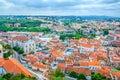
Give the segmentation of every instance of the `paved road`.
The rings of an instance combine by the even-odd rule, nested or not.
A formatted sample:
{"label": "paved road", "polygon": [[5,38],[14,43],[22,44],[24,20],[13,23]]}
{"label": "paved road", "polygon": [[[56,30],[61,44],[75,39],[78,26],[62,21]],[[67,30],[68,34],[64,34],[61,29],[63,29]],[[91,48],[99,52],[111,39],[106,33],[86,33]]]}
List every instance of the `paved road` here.
{"label": "paved road", "polygon": [[27,68],[27,70],[33,74],[38,80],[44,80],[44,76],[43,78],[42,74],[35,73],[35,72]]}
{"label": "paved road", "polygon": [[[44,80],[44,76],[42,76],[42,74],[35,73],[35,72],[30,69],[25,67],[28,71],[32,73],[38,80]],[[14,58],[18,61],[20,62],[20,56],[15,50],[14,53],[13,58]],[[21,65],[22,65],[22,64],[21,63]],[[23,64],[23,66],[24,66],[24,65]]]}

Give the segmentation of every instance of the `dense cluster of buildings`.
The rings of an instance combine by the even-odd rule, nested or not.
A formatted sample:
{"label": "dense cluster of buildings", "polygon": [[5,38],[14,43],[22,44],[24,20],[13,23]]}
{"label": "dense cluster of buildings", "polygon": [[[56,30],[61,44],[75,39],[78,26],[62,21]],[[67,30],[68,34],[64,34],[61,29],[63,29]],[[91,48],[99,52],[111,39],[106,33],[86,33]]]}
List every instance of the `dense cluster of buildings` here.
{"label": "dense cluster of buildings", "polygon": [[[31,69],[32,70],[42,74],[47,79],[51,78],[50,77],[49,72],[58,68],[62,70],[63,72],[67,74],[73,71],[77,73],[81,73],[86,75],[86,79],[89,80],[91,80],[91,72],[100,73],[105,76],[105,77],[110,78],[117,80],[119,80],[120,78],[120,71],[116,69],[116,68],[120,66],[120,31],[119,23],[115,22],[110,23],[106,22],[93,22],[95,21],[90,22],[86,21],[80,25],[76,24],[72,24],[72,29],[74,28],[75,30],[80,28],[83,29],[84,32],[86,32],[92,29],[93,28],[97,29],[97,32],[94,32],[97,34],[98,32],[97,38],[93,39],[82,38],[78,39],[71,39],[63,41],[62,41],[59,39],[59,35],[57,35],[58,37],[49,37],[48,35],[41,32],[1,32],[0,35],[0,41],[5,42],[3,43],[8,44],[12,47],[18,46],[24,50],[25,56],[21,56],[20,59],[21,64],[22,64],[26,67]],[[2,67],[0,69],[1,70],[5,72],[6,69],[8,72],[13,72],[17,73],[16,70],[14,72],[11,68],[10,71],[9,70],[7,66],[4,65],[6,64],[11,65],[13,64],[21,68],[21,66],[13,59],[7,60],[6,62],[3,58],[1,59],[0,60],[0,64]],[[108,35],[104,36],[100,33],[103,33],[103,31],[99,30],[102,28],[106,29],[110,29]],[[57,32],[61,30],[65,31],[66,30],[70,27],[66,27],[62,26],[64,27],[56,27],[54,28]],[[1,45],[0,48],[0,59],[3,56],[2,47]],[[82,25],[89,26],[86,28],[81,28]],[[31,51],[35,52],[33,53],[35,54],[30,54]],[[41,25],[43,26],[47,26],[49,25]],[[3,70],[3,68],[4,66],[5,68],[5,70]],[[50,26],[52,28],[55,26]],[[30,75],[32,74],[27,73]]]}

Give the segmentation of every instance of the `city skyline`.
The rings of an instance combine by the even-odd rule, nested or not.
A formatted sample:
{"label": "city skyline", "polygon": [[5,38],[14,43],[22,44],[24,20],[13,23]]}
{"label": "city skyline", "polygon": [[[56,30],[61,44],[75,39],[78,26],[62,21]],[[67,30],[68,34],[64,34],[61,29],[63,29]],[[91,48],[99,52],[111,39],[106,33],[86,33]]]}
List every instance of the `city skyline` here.
{"label": "city skyline", "polygon": [[102,16],[100,15],[105,16],[109,16],[120,17],[120,5],[119,7],[120,3],[120,0],[106,0],[108,1],[104,0],[51,0],[53,1],[49,0],[30,0],[32,1],[28,0],[19,0],[21,1],[13,0],[0,0],[0,15],[46,15],[51,16],[49,15],[64,16],[64,15],[67,16],[71,15],[76,16],[87,16],[91,15]]}

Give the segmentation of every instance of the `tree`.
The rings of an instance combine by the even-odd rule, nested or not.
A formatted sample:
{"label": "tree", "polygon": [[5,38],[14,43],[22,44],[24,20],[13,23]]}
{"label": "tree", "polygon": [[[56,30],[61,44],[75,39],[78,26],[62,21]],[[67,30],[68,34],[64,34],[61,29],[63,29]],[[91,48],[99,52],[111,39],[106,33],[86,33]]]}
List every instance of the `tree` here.
{"label": "tree", "polygon": [[64,80],[65,74],[59,69],[54,70],[56,71],[51,71],[51,80]]}
{"label": "tree", "polygon": [[30,51],[30,54],[34,54],[34,51]]}
{"label": "tree", "polygon": [[83,28],[87,28],[87,26],[80,26]]}
{"label": "tree", "polygon": [[3,57],[6,59],[10,58],[9,57],[8,53],[4,53]]}
{"label": "tree", "polygon": [[86,80],[86,76],[83,74],[79,74],[77,78],[77,80]]}
{"label": "tree", "polygon": [[34,77],[27,77],[23,74],[15,74],[17,75],[13,75],[10,79],[11,80],[38,80]]}
{"label": "tree", "polygon": [[23,51],[25,50],[22,49],[18,50],[19,55],[20,54],[23,54],[25,52]]}
{"label": "tree", "polygon": [[63,34],[61,35],[60,36],[60,40],[64,41],[65,39],[65,35]]}
{"label": "tree", "polygon": [[104,35],[108,35],[109,34],[109,30],[107,29],[102,30],[104,31]]}
{"label": "tree", "polygon": [[73,72],[70,72],[69,76],[75,78],[79,77],[78,76],[76,72],[72,71]]}
{"label": "tree", "polygon": [[14,54],[12,53],[14,53],[12,49],[11,48],[8,52],[9,56],[12,55]]}
{"label": "tree", "polygon": [[66,80],[62,77],[52,77],[51,80]]}
{"label": "tree", "polygon": [[82,36],[78,33],[76,33],[75,39],[80,39],[81,37]]}
{"label": "tree", "polygon": [[77,32],[81,35],[83,35],[83,30],[78,29]]}
{"label": "tree", "polygon": [[118,69],[116,70],[120,70],[120,66],[116,68]]}
{"label": "tree", "polygon": [[99,73],[94,73],[96,74],[92,74],[92,80],[106,80],[106,78]]}
{"label": "tree", "polygon": [[0,80],[8,80],[4,78],[1,77],[3,76],[0,76]]}
{"label": "tree", "polygon": [[6,74],[1,77],[5,79],[8,80],[13,76],[13,75],[9,73]]}
{"label": "tree", "polygon": [[20,49],[21,48],[16,46],[12,48],[16,51],[19,51]]}
{"label": "tree", "polygon": [[9,79],[12,80],[20,80],[26,77],[22,74],[18,74],[13,76]]}
{"label": "tree", "polygon": [[96,36],[96,34],[91,34],[91,38],[95,38]]}
{"label": "tree", "polygon": [[3,48],[7,49],[11,49],[11,46],[8,44],[7,44],[3,46],[5,47]]}
{"label": "tree", "polygon": [[25,54],[22,54],[23,58],[24,57],[28,54],[23,53]]}
{"label": "tree", "polygon": [[61,76],[59,77],[64,77],[65,75],[60,69],[56,69],[55,72],[54,76],[58,77]]}

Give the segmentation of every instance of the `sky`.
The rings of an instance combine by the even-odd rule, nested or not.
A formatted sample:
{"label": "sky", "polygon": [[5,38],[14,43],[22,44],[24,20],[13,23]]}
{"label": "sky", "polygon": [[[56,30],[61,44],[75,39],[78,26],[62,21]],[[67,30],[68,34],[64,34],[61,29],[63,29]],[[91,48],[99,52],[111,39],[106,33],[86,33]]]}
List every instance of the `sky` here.
{"label": "sky", "polygon": [[111,16],[120,17],[120,0],[0,0],[0,15],[50,15],[67,16],[71,15],[78,16],[87,16],[91,15],[100,16]]}

